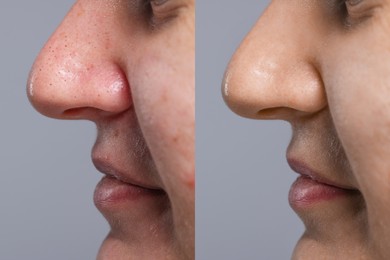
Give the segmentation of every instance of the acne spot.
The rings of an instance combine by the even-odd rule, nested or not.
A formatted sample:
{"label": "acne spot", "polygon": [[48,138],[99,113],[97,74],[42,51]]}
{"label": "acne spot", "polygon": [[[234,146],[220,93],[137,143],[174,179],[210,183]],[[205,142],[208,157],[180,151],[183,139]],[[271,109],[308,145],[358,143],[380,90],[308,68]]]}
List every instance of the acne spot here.
{"label": "acne spot", "polygon": [[94,69],[96,67],[92,64],[90,64],[90,65],[86,67],[86,69],[88,72]]}
{"label": "acne spot", "polygon": [[83,16],[85,12],[83,8],[80,8],[78,12],[77,13],[77,17],[79,17]]}
{"label": "acne spot", "polygon": [[192,177],[188,177],[186,180],[186,183],[185,183],[187,187],[193,190],[195,187],[195,179],[193,174],[189,175]]}

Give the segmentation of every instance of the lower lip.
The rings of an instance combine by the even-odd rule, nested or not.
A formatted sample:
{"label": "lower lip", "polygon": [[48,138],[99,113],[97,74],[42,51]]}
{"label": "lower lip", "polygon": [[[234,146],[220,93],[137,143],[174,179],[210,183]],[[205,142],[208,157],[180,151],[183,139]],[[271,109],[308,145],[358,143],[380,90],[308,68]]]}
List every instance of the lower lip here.
{"label": "lower lip", "polygon": [[292,185],[289,194],[289,202],[293,209],[296,209],[308,207],[320,202],[325,201],[333,200],[342,197],[344,197],[351,193],[352,191],[340,188],[322,183],[316,181],[308,177],[304,176],[300,176]]}
{"label": "lower lip", "polygon": [[97,208],[104,208],[116,205],[125,202],[134,201],[134,202],[164,194],[163,190],[156,190],[144,188],[134,185],[129,184],[121,181],[115,178],[109,176],[105,176],[98,184],[95,190],[94,195],[94,202]]}

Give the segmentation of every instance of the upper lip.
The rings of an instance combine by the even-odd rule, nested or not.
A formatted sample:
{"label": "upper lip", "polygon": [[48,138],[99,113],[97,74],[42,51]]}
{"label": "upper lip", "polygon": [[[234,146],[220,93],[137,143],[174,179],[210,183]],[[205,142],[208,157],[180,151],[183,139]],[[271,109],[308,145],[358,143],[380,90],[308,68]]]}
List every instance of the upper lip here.
{"label": "upper lip", "polygon": [[291,169],[295,172],[301,175],[312,179],[320,183],[321,183],[332,186],[342,189],[349,190],[358,190],[348,185],[341,184],[335,181],[329,179],[321,175],[317,172],[313,170],[303,162],[293,158],[289,157],[288,156],[287,161]]}
{"label": "upper lip", "polygon": [[116,168],[110,161],[101,158],[106,158],[103,156],[99,156],[93,155],[92,158],[93,163],[97,170],[102,173],[106,175],[117,179],[128,184],[136,186],[147,189],[156,190],[162,190],[161,188],[151,184],[147,183],[144,181],[134,176],[130,176],[130,174],[126,174],[122,171]]}

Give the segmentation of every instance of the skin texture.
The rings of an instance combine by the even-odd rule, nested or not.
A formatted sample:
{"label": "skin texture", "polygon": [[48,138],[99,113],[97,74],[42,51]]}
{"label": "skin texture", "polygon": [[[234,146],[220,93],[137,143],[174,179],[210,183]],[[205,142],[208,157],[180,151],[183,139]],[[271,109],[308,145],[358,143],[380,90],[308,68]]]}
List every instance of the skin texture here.
{"label": "skin texture", "polygon": [[293,259],[390,259],[390,253],[390,130],[390,0],[341,1],[331,0],[273,0],[243,42],[233,57],[227,69],[222,87],[222,92],[227,105],[235,112],[242,116],[255,119],[280,119],[290,121],[293,132],[292,140],[287,150],[287,158],[300,161],[324,178],[336,184],[354,190],[349,195],[316,203],[307,207],[293,207],[304,223],[306,228],[293,253]]}
{"label": "skin texture", "polygon": [[110,224],[111,231],[103,243],[97,259],[194,259],[194,0],[149,1],[139,0],[78,0],[64,20],[42,49],[32,68],[27,86],[27,92],[32,105],[44,115],[60,119],[86,119],[96,123],[98,131],[97,140],[92,152],[92,157],[99,170],[106,173],[121,172],[122,176],[157,190],[158,195],[147,196],[113,202],[98,188],[95,194],[95,204]]}

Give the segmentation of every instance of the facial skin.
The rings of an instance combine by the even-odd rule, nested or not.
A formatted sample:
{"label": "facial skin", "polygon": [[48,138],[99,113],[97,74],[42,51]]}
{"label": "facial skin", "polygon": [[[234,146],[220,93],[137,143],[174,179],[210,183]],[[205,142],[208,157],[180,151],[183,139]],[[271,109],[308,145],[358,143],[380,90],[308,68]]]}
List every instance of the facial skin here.
{"label": "facial skin", "polygon": [[94,198],[96,205],[110,224],[111,231],[103,243],[97,259],[194,259],[194,4],[194,0],[149,1],[145,0],[78,0],[39,54],[31,71],[27,88],[29,98],[33,106],[44,115],[60,119],[84,119],[93,121],[97,125],[98,137],[91,154],[97,168],[104,173],[116,177],[105,177],[97,187]]}
{"label": "facial skin", "polygon": [[290,193],[290,203],[305,224],[306,230],[294,250],[293,259],[390,259],[390,71],[390,0],[341,1],[337,0],[273,0],[234,55],[227,69],[222,89],[225,101],[232,110],[242,116],[257,119],[282,119],[291,123],[293,132],[292,140],[287,150],[287,157],[293,169],[303,175],[309,168],[319,180],[343,188],[343,195],[326,198],[309,201],[299,199],[302,194]]}

